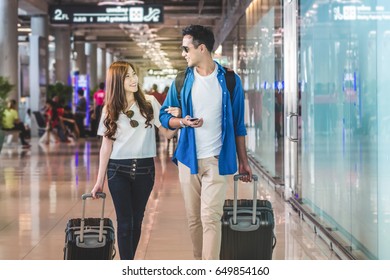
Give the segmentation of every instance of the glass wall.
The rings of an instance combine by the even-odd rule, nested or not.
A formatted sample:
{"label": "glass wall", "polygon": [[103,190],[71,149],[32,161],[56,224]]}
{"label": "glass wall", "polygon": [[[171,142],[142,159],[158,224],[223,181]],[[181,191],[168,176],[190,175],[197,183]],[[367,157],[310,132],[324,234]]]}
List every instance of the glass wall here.
{"label": "glass wall", "polygon": [[366,0],[356,1],[324,1],[306,0],[299,3],[300,41],[298,67],[302,117],[301,130],[302,134],[301,147],[302,201],[341,238],[351,247],[351,251],[357,258],[382,259],[390,259],[389,215],[390,211],[389,171],[390,151],[390,101],[386,87],[390,65],[389,47],[390,43],[390,1],[383,0],[379,1]]}
{"label": "glass wall", "polygon": [[[272,177],[283,177],[283,94],[282,27],[282,8],[280,4],[272,4],[268,1],[254,0],[247,9],[245,14],[239,21],[236,27],[224,42],[223,46],[224,54],[231,63],[230,67],[234,68],[234,52],[237,57],[236,72],[240,75],[246,95],[246,122],[248,134],[248,149],[255,158]],[[236,51],[232,51],[235,45]]]}

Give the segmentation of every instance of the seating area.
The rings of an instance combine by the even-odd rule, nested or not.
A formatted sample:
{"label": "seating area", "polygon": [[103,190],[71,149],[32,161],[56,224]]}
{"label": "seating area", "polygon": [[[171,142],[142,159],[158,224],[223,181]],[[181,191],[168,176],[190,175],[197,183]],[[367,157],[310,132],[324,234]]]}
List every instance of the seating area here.
{"label": "seating area", "polygon": [[37,111],[34,111],[33,114],[34,116],[33,121],[35,121],[38,128],[38,136],[41,137],[44,133],[46,129],[46,123],[44,117],[41,112]]}
{"label": "seating area", "polygon": [[19,131],[17,130],[2,130],[4,135],[4,141],[3,145],[10,146],[14,145],[18,145],[19,141]]}

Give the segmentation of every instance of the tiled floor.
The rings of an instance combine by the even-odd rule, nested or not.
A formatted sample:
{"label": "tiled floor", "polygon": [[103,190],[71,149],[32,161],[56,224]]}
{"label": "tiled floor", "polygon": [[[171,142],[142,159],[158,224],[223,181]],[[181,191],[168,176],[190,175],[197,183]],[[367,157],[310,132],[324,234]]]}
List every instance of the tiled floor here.
{"label": "tiled floor", "polygon": [[[81,213],[81,195],[91,190],[97,174],[99,148],[97,139],[80,140],[75,145],[63,144],[38,145],[37,139],[32,139],[32,147],[27,151],[14,146],[3,148],[0,155],[0,260],[63,260],[64,232],[67,221],[72,218],[79,217]],[[164,141],[159,148],[159,154],[156,160],[156,183],[148,204],[144,222],[143,233],[137,253],[136,258],[150,260],[192,260],[191,244],[187,228],[183,202],[178,181],[177,169],[170,159],[173,147]],[[273,204],[275,215],[277,243],[272,258],[277,260],[292,259],[320,259],[325,260],[338,258],[328,247],[292,209],[275,191],[261,182],[259,195],[270,200]],[[87,216],[98,216],[100,205],[98,201],[87,200]],[[106,203],[106,215],[115,222],[115,214],[109,194]],[[240,197],[250,197],[250,184],[240,184]],[[228,197],[232,197],[232,186],[228,193]]]}

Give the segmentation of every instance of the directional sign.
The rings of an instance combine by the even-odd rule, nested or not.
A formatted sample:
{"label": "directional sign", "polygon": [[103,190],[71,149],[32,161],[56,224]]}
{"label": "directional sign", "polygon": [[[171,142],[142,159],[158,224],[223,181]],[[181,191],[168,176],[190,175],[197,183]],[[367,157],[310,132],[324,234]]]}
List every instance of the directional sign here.
{"label": "directional sign", "polygon": [[49,7],[49,15],[51,24],[104,24],[148,23],[163,23],[163,5],[142,5],[120,6],[105,6],[83,5],[54,5]]}

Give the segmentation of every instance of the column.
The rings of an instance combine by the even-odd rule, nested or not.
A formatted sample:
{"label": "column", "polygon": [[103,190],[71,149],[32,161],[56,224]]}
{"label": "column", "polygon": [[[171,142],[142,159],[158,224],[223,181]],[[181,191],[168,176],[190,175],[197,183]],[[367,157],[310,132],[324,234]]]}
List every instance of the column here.
{"label": "column", "polygon": [[107,67],[106,66],[106,51],[102,46],[98,46],[97,53],[97,76],[99,83],[105,81]]}
{"label": "column", "polygon": [[113,60],[113,55],[112,53],[107,51],[106,54],[106,67],[108,67],[112,64]]}
{"label": "column", "polygon": [[13,90],[9,93],[9,97],[18,101],[18,47],[17,28],[18,6],[18,2],[16,1],[0,0],[0,22],[1,26],[0,31],[0,62],[0,75],[8,78],[8,81],[15,86]]}
{"label": "column", "polygon": [[68,27],[64,28],[56,28],[55,31],[55,80],[64,84],[64,85],[68,85],[69,78],[70,76],[71,66],[70,59],[71,61],[70,54],[71,50],[70,31]]}
{"label": "column", "polygon": [[87,73],[89,74],[90,78],[90,88],[93,89],[98,86],[98,85],[100,81],[97,80],[97,45],[94,43],[86,43],[86,53],[89,67],[87,67]]}
{"label": "column", "polygon": [[76,66],[79,70],[79,73],[83,75],[85,75],[87,72],[86,68],[87,68],[86,58],[85,51],[85,43],[83,42],[76,42],[75,44],[75,48],[77,55],[76,62]]}
{"label": "column", "polygon": [[[48,80],[48,23],[46,15],[42,15],[38,16],[33,16],[31,19],[31,26],[32,32],[29,39],[30,43],[30,73],[30,105],[31,111],[36,111],[40,110],[45,103]],[[38,130],[33,128],[32,128],[32,134]]]}

